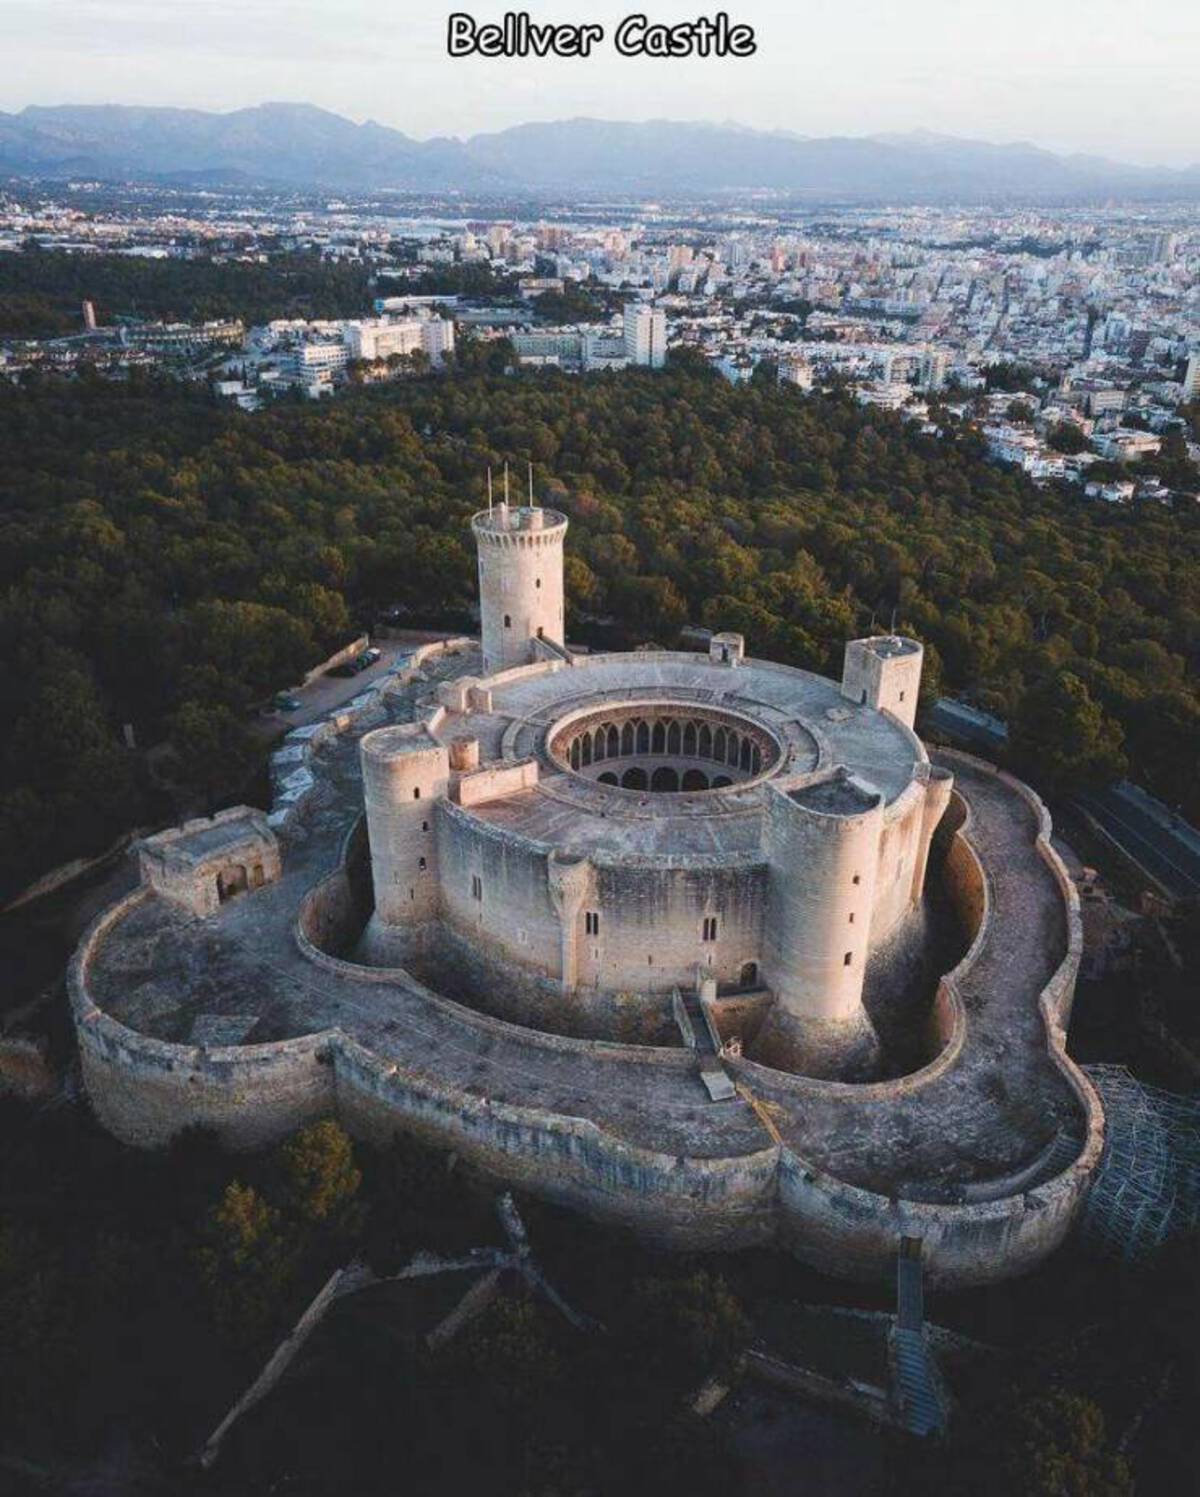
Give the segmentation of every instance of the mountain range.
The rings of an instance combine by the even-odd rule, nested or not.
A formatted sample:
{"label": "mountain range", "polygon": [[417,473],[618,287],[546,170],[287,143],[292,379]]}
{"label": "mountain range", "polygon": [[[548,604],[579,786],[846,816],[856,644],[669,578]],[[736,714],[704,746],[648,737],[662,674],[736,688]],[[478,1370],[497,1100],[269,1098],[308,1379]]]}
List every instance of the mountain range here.
{"label": "mountain range", "polygon": [[830,199],[984,200],[998,198],[1093,199],[1111,196],[1200,196],[1200,164],[1180,170],[1132,166],[1086,155],[1060,155],[1027,143],[999,145],[924,132],[864,137],[812,137],[727,124],[579,119],[522,125],[465,139],[442,137],[419,141],[372,121],[361,124],[308,104],[268,103],[227,113],[118,105],[29,107],[15,114],[0,113],[0,176],[93,177],[110,180],[165,180],[354,189],[681,195],[766,190]]}

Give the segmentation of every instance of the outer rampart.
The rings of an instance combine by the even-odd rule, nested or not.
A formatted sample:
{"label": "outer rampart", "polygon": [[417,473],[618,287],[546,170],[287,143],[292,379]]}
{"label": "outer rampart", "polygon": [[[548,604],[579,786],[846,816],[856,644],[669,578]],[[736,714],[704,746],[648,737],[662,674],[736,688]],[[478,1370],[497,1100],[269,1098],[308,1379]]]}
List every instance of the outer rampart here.
{"label": "outer rampart", "polygon": [[419,988],[406,973],[357,967],[327,953],[357,916],[352,869],[320,878],[299,912],[300,946],[315,983],[404,983],[420,1002],[503,1046],[522,1045],[531,1085],[522,1100],[501,1100],[443,1073],[435,1049],[412,1048],[406,1060],[385,1057],[338,1027],[271,1043],[215,1048],[161,1041],[137,1032],[96,1007],[89,990],[89,967],[110,931],[151,897],[142,889],[109,909],[92,925],[70,965],[68,981],[86,1087],[100,1120],[119,1137],[139,1146],[159,1146],[188,1124],[212,1125],[233,1146],[252,1147],[278,1138],[305,1121],[333,1111],[355,1132],[376,1139],[411,1130],[512,1183],[679,1247],[728,1247],[776,1239],[812,1265],[843,1276],[876,1277],[889,1271],[900,1235],[921,1236],[931,1277],[945,1285],[978,1282],[1023,1271],[1060,1242],[1072,1223],[1102,1149],[1103,1123],[1098,1098],[1065,1053],[1065,1030],[1081,939],[1075,890],[1049,844],[1047,813],[1029,789],[963,755],[945,756],[962,781],[989,776],[1027,806],[1036,822],[1035,854],[1048,869],[1066,910],[1066,951],[1040,992],[1027,995],[1039,1007],[1045,1047],[1081,1110],[1083,1136],[1075,1162],[1047,1180],[1014,1173],[1000,1200],[918,1200],[898,1176],[893,1192],[856,1185],[811,1160],[789,1120],[789,1097],[801,1104],[795,1118],[820,1105],[859,1118],[913,1101],[954,1075],[970,1054],[972,1022],[958,994],[985,958],[993,909],[990,875],[971,843],[969,820],[952,833],[946,862],[958,907],[976,928],[971,948],[941,985],[932,1022],[942,1048],[924,1069],[906,1078],[861,1087],[780,1075],[748,1061],[725,1060],[732,1075],[755,1093],[768,1094],[781,1126],[760,1129],[761,1144],[723,1152],[706,1133],[704,1118],[721,1114],[696,1091],[694,1146],[660,1153],[586,1116],[587,1090],[577,1111],[538,1102],[540,1056],[559,1078],[576,1063],[593,1086],[626,1084],[631,1063],[646,1080],[639,1092],[652,1117],[654,1076],[685,1078],[695,1062],[690,1052],[530,1034]]}

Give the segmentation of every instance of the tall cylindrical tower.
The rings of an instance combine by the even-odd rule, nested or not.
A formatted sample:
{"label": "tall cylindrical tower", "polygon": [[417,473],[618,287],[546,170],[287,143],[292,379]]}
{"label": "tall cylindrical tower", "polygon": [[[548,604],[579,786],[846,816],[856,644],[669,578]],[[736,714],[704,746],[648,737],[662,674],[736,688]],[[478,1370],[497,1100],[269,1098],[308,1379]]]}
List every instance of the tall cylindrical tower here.
{"label": "tall cylindrical tower", "polygon": [[419,924],[434,918],[438,911],[438,881],[436,861],[435,807],[446,794],[449,782],[448,750],[429,736],[421,724],[407,724],[374,730],[359,742],[375,898],[375,919],[386,925]]}
{"label": "tall cylindrical tower", "polygon": [[564,642],[563,544],[568,522],[565,514],[537,507],[511,507],[503,503],[476,514],[471,522],[477,545],[484,675],[530,663],[533,639],[542,638],[561,647]]}
{"label": "tall cylindrical tower", "polygon": [[768,792],[763,843],[768,865],[768,891],[763,964],[767,981],[777,994],[770,1020],[779,1054],[787,1053],[795,1068],[817,1076],[850,1076],[871,1061],[877,1042],[862,1003],[883,811],[883,796],[840,768],[833,775],[792,788],[773,784]]}

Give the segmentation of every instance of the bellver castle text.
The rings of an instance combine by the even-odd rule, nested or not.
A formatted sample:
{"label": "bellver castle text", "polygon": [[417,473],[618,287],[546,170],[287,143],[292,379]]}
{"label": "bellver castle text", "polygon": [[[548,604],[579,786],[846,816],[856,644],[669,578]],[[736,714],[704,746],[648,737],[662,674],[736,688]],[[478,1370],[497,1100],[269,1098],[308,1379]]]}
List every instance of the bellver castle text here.
{"label": "bellver castle text", "polygon": [[[597,23],[559,23],[534,21],[527,12],[507,12],[500,23],[480,23],[466,13],[450,13],[447,28],[447,53],[453,57],[591,57],[593,49],[605,45],[606,27]],[[617,25],[611,43],[618,54],[627,57],[749,57],[758,49],[753,27],[734,22],[723,11],[712,17],[699,17],[693,21],[674,23],[654,22],[644,14],[630,14]]]}

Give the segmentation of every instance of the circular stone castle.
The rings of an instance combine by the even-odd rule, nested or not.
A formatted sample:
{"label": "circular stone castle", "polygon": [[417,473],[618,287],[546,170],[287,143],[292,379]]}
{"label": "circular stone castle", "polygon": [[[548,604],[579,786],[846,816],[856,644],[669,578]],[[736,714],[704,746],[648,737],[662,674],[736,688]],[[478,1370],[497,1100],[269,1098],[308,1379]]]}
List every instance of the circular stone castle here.
{"label": "circular stone castle", "polygon": [[840,683],[745,655],[740,635],[714,634],[707,652],[577,653],[564,644],[563,514],[501,504],[476,515],[482,639],[430,646],[327,722],[294,731],[275,758],[276,798],[270,816],[242,808],[150,837],[141,846],[142,886],[99,917],[73,959],[69,982],[86,1088],[100,1120],[126,1141],[158,1146],[188,1124],[212,1125],[234,1146],[257,1146],[325,1112],[375,1140],[407,1130],[454,1150],[489,1174],[681,1248],[780,1242],[817,1267],[862,1278],[886,1273],[902,1239],[918,1239],[935,1282],[974,1283],[1025,1269],[1063,1240],[1080,1206],[1104,1142],[1100,1102],[1063,1044],[1081,943],[1077,902],[1034,793],[989,765],[943,750],[932,760],[913,730],[923,655],[917,641],[890,635],[849,642]]}

